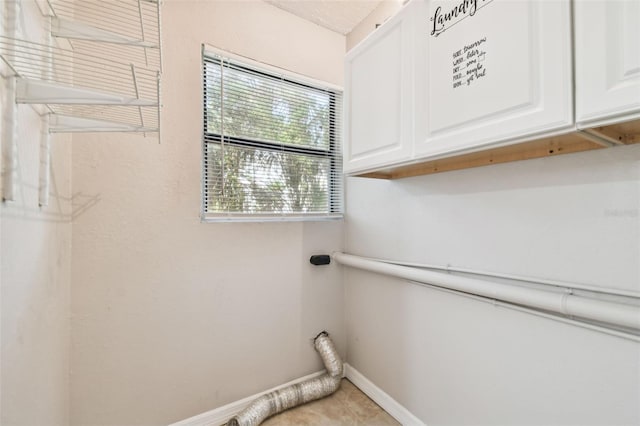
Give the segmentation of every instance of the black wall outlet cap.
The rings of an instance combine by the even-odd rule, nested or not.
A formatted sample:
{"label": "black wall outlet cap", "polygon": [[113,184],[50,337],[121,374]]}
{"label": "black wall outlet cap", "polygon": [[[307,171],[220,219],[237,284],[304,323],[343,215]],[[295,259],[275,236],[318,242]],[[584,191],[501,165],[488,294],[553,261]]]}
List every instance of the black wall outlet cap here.
{"label": "black wall outlet cap", "polygon": [[310,258],[310,263],[317,266],[318,265],[325,265],[330,264],[330,256],[328,255],[312,255]]}

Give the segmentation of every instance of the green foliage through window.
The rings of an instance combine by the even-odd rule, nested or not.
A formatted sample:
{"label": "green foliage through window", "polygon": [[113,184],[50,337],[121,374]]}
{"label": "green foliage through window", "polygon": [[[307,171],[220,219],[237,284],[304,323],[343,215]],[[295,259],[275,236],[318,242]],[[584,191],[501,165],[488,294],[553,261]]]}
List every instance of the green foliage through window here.
{"label": "green foliage through window", "polygon": [[333,90],[317,87],[282,76],[272,74],[217,56],[204,56],[204,192],[203,214],[205,218],[258,218],[288,217],[299,218],[323,216],[338,217],[342,214],[342,160],[340,155],[341,109],[341,93]]}

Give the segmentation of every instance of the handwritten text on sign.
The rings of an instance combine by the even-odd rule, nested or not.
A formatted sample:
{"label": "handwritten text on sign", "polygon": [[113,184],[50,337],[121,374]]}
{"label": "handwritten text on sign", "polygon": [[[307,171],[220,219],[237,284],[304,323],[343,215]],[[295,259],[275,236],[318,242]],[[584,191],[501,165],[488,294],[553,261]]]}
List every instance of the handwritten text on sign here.
{"label": "handwritten text on sign", "polygon": [[477,11],[494,0],[462,0],[456,3],[454,7],[444,10],[439,6],[436,8],[430,20],[432,24],[431,36],[436,37],[448,29],[469,16],[474,16]]}
{"label": "handwritten text on sign", "polygon": [[486,76],[486,69],[484,63],[486,57],[485,44],[488,38],[484,37],[480,39],[464,46],[460,49],[452,53],[453,75],[453,89],[470,85],[475,81]]}

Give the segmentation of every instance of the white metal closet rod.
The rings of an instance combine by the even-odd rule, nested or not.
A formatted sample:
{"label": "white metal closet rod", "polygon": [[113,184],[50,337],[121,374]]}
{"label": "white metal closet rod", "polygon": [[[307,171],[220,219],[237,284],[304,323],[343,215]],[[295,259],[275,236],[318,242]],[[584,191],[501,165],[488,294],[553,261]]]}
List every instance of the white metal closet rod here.
{"label": "white metal closet rod", "polygon": [[640,330],[640,307],[634,305],[587,298],[569,293],[560,293],[492,282],[410,267],[391,264],[358,256],[338,252],[334,252],[331,258],[343,265],[417,282],[429,284],[449,289],[532,308],[544,310],[601,322],[633,329]]}

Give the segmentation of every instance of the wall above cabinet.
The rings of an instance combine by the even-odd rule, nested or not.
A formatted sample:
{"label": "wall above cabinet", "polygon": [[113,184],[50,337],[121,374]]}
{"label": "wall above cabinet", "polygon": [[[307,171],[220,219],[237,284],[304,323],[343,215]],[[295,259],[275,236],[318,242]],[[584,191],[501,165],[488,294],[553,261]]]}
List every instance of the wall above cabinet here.
{"label": "wall above cabinet", "polygon": [[497,0],[472,2],[445,0],[414,0],[348,54],[346,60],[346,93],[347,127],[344,170],[351,175],[386,178],[396,178],[595,149],[640,141],[640,38],[637,25],[640,20],[640,1],[575,0],[576,13],[572,15],[572,2],[568,0],[550,2]]}

